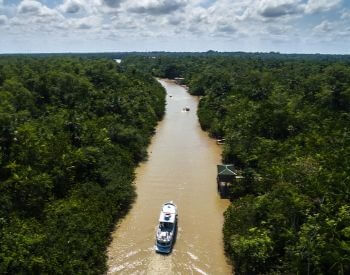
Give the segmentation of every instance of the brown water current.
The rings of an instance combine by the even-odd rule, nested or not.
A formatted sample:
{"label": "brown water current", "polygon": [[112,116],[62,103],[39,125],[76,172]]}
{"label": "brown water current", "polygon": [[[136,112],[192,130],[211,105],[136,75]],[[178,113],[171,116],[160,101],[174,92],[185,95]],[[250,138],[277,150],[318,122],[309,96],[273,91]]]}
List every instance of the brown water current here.
{"label": "brown water current", "polygon": [[[196,113],[199,99],[189,95],[185,88],[170,81],[160,80],[167,92],[167,105],[165,117],[159,124],[148,150],[150,158],[136,169],[136,187],[138,196],[130,212],[117,226],[112,235],[113,239],[108,250],[108,274],[231,274],[231,267],[228,263],[224,254],[222,236],[223,213],[228,205],[228,201],[220,199],[216,191],[216,164],[220,163],[221,157],[221,149],[200,127]],[[177,239],[171,254],[166,255],[157,254],[154,249],[156,228],[162,203],[173,199],[178,208],[178,230]],[[190,108],[189,112],[181,111],[186,105]]]}

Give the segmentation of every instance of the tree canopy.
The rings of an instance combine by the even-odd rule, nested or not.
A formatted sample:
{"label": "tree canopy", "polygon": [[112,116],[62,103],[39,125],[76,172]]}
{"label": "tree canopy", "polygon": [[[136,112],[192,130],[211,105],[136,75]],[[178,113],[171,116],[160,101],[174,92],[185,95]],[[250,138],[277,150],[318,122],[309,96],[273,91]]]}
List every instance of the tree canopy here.
{"label": "tree canopy", "polygon": [[138,163],[147,157],[146,149],[157,123],[163,116],[165,103],[165,93],[160,84],[149,75],[123,70],[114,61],[56,57],[44,58],[16,57],[0,57],[0,64],[0,273],[19,274],[100,274],[106,272],[106,249],[109,239],[109,235],[116,221],[125,214],[135,196],[134,183],[134,169]]}
{"label": "tree canopy", "polygon": [[212,136],[225,139],[222,158],[224,163],[234,163],[245,179],[234,184],[230,190],[231,204],[225,213],[224,234],[225,250],[233,262],[236,274],[345,274],[350,272],[350,196],[350,66],[347,58],[325,58],[317,55],[296,57],[276,54],[267,58],[258,55],[226,56],[162,56],[152,59],[145,57],[129,57],[124,62],[124,66],[137,67],[163,77],[184,77],[190,93],[201,96],[198,113],[202,128],[210,132]]}

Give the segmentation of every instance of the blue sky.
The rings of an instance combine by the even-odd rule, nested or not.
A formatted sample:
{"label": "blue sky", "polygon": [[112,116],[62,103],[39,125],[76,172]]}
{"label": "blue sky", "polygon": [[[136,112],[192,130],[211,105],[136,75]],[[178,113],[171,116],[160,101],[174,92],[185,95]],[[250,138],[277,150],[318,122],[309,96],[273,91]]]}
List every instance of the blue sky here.
{"label": "blue sky", "polygon": [[135,51],[205,51],[209,50],[226,51],[266,52],[275,51],[286,53],[321,53],[350,54],[350,1],[346,0],[0,0],[0,53],[67,52]]}

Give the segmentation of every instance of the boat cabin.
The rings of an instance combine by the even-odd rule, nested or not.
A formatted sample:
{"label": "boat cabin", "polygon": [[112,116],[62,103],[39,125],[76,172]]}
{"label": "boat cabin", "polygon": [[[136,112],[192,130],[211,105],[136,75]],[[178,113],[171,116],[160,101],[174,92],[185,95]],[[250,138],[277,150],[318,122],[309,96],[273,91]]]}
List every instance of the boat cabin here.
{"label": "boat cabin", "polygon": [[165,225],[169,223],[173,224],[174,223],[175,223],[176,214],[171,212],[166,212],[165,213],[164,208],[168,207],[166,206],[165,206],[162,211],[160,215],[159,221],[161,225],[163,224]]}

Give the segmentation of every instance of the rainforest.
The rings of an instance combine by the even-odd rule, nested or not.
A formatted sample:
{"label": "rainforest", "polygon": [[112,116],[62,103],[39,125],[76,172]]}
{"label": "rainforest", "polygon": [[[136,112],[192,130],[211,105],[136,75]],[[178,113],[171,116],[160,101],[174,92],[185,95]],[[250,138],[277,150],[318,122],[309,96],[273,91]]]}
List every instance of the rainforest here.
{"label": "rainforest", "polygon": [[226,253],[233,263],[236,274],[345,274],[350,272],[350,150],[350,64],[348,56],[260,54],[237,54],[224,56],[210,52],[202,56],[163,56],[155,58],[143,57],[127,57],[125,63],[162,77],[183,78],[191,94],[200,96],[198,115],[201,127],[216,138],[225,139],[222,157],[222,162],[234,164],[244,179],[231,186],[230,194],[231,204],[226,211],[223,232]]}
{"label": "rainforest", "polygon": [[[197,113],[201,128],[214,138],[225,140],[221,162],[234,165],[242,178],[229,188],[229,206],[225,212],[223,230],[224,248],[236,274],[348,274],[350,270],[350,62],[349,56],[224,53],[161,53],[82,54],[78,55],[1,56],[0,62],[0,273],[21,274],[102,274],[106,272],[106,251],[114,225],[127,213],[136,197],[134,182],[136,166],[147,159],[147,149],[156,126],[165,113],[165,91],[155,78],[181,79],[188,88],[189,93],[200,98]],[[122,64],[115,63],[114,58],[122,58]]]}
{"label": "rainforest", "polygon": [[75,58],[0,57],[0,274],[103,274],[106,269],[106,259],[105,250],[109,240],[109,234],[117,220],[125,214],[135,197],[133,181],[135,168],[139,162],[147,158],[146,149],[158,120],[163,117],[165,93],[163,89],[151,76],[122,70],[113,60],[90,60]]}

